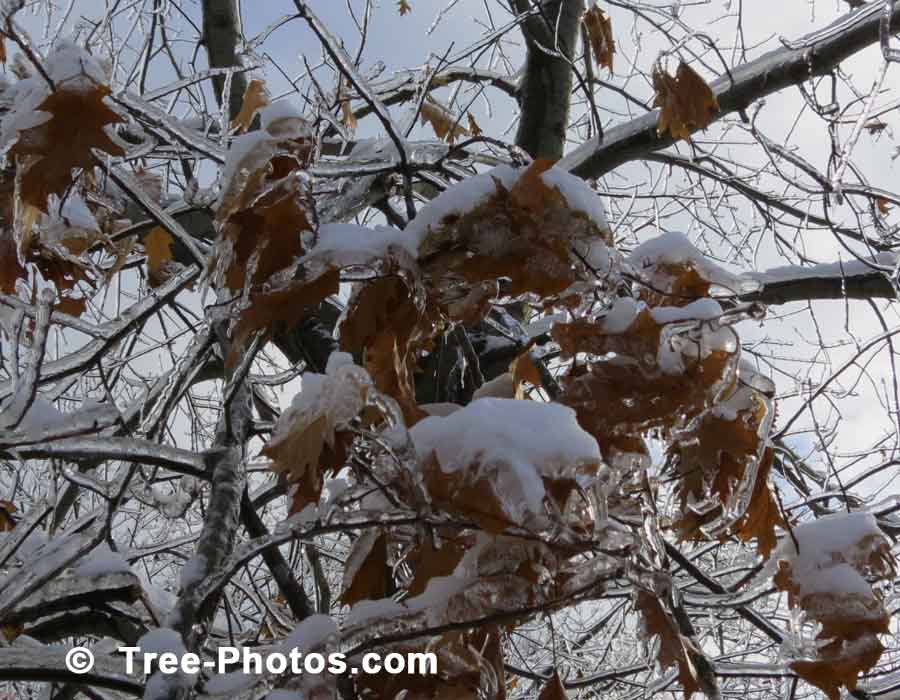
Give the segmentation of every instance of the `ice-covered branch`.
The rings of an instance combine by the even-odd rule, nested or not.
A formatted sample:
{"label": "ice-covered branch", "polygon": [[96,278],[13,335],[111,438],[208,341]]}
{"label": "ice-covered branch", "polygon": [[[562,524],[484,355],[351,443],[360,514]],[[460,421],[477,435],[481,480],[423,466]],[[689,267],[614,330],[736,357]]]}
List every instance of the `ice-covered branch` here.
{"label": "ice-covered branch", "polygon": [[[744,109],[761,98],[830,71],[847,58],[879,40],[881,12],[872,12],[870,6],[865,5],[837,21],[834,25],[840,31],[821,30],[788,46],[770,51],[757,59],[734,68],[711,83],[720,107],[716,119]],[[591,139],[570,153],[560,162],[561,166],[584,178],[599,177],[625,163],[669,146],[675,142],[670,133],[657,134],[658,109],[606,130],[602,138]],[[900,5],[893,9],[891,28],[895,31],[900,24]]]}

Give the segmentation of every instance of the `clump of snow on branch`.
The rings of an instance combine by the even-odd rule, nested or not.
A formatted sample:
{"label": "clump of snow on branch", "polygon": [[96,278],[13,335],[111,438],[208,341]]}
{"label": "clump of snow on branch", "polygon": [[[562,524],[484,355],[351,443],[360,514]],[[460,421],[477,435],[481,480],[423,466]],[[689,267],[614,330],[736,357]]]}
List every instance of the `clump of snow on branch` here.
{"label": "clump of snow on branch", "polygon": [[543,479],[574,479],[588,482],[581,469],[586,465],[599,465],[601,458],[597,441],[579,426],[573,409],[556,404],[507,399],[481,398],[444,417],[431,416],[417,423],[409,432],[421,461],[427,460],[433,455],[445,475],[475,469],[474,480],[482,474],[491,474],[498,494],[503,498],[502,508],[517,522],[526,524],[541,520],[544,509],[545,488]]}

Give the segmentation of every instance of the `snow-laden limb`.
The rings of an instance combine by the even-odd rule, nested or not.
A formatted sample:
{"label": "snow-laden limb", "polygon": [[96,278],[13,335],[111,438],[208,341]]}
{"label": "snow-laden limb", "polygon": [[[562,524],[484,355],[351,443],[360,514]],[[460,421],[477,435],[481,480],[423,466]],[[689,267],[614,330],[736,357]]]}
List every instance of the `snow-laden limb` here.
{"label": "snow-laden limb", "polygon": [[58,576],[67,568],[99,544],[102,539],[102,530],[95,526],[83,534],[72,534],[50,539],[36,550],[29,559],[29,566],[13,571],[0,580],[0,619],[5,619],[19,604]]}
{"label": "snow-laden limb", "polygon": [[[209,500],[206,518],[193,558],[185,564],[177,606],[171,616],[171,625],[179,630],[187,639],[193,626],[203,617],[211,613],[204,605],[207,599],[202,593],[200,583],[227,558],[232,549],[234,539],[239,523],[240,503],[246,480],[246,468],[243,451],[243,444],[225,447],[217,457],[211,476],[213,485]],[[246,394],[236,398],[234,411],[240,411],[240,421],[250,421],[246,413],[250,408],[243,405],[247,400]]]}
{"label": "snow-laden limb", "polygon": [[57,440],[100,433],[116,425],[120,416],[113,405],[85,401],[79,409],[73,412],[61,412],[49,400],[37,394],[22,419],[17,429],[0,431],[0,450],[14,450],[31,445],[45,443]]}
{"label": "snow-laden limb", "polygon": [[85,460],[114,460],[126,462],[159,466],[176,472],[206,480],[210,478],[203,455],[187,450],[160,444],[152,441],[132,438],[100,437],[61,438],[41,444],[31,444],[20,447],[8,446],[0,452],[24,459],[61,458],[74,461]]}
{"label": "snow-laden limb", "polygon": [[[113,602],[123,602],[130,603],[138,600],[141,594],[141,585],[136,575],[130,572],[113,571],[105,572],[99,570],[93,575],[85,575],[79,572],[80,565],[76,565],[71,575],[63,575],[49,582],[24,599],[12,609],[5,619],[5,624],[34,624],[51,615],[62,612],[79,610],[83,607],[98,608]],[[104,562],[95,562],[99,566]]]}
{"label": "snow-laden limb", "polygon": [[883,253],[869,259],[855,259],[846,261],[800,266],[793,265],[774,268],[758,273],[746,273],[742,275],[744,290],[741,294],[742,300],[773,304],[822,299],[874,299],[878,298],[893,299],[896,294],[889,277],[896,259],[892,253]]}
{"label": "snow-laden limb", "polygon": [[125,660],[123,656],[95,655],[95,662],[93,670],[86,674],[77,675],[69,671],[66,666],[66,654],[68,650],[40,645],[39,647],[30,647],[19,646],[0,648],[0,680],[37,681],[52,683],[74,683],[118,691],[135,696],[141,696],[145,690],[142,679],[137,676],[131,676],[126,673]]}
{"label": "snow-laden limb", "polygon": [[[881,17],[879,12],[853,11],[834,24],[842,23],[841,32],[828,31],[799,40],[796,48],[778,48],[733,69],[710,84],[720,107],[713,119],[719,119],[773,93],[803,82],[814,76],[827,74],[848,57],[878,41]],[[564,157],[557,165],[583,178],[598,177],[631,160],[640,159],[643,155],[666,148],[675,142],[669,131],[660,135],[657,131],[659,111],[653,110],[644,115],[608,129],[599,137],[592,138]],[[900,5],[894,5],[891,26],[894,31],[900,24]]]}

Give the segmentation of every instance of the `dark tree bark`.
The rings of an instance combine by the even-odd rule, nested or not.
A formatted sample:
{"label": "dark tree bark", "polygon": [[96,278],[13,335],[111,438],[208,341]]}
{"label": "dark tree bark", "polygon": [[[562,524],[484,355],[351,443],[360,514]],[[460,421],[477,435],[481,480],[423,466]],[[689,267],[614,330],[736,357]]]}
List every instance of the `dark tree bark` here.
{"label": "dark tree bark", "polygon": [[[521,27],[527,44],[526,68],[520,89],[521,116],[515,143],[535,158],[559,159],[563,154],[573,80],[572,60],[584,7],[584,0],[541,0],[541,13],[528,18]],[[513,0],[513,8],[518,14],[529,10],[532,3],[527,0]]]}
{"label": "dark tree bark", "polygon": [[[238,66],[237,49],[240,38],[240,20],[238,15],[237,0],[202,0],[203,24],[203,39],[207,52],[209,65],[213,68],[224,68]],[[246,78],[243,73],[235,73],[232,77],[229,99],[229,114],[232,119],[240,112],[244,92],[246,88]],[[212,78],[217,100],[221,100],[222,93],[225,85],[225,78],[221,75]]]}

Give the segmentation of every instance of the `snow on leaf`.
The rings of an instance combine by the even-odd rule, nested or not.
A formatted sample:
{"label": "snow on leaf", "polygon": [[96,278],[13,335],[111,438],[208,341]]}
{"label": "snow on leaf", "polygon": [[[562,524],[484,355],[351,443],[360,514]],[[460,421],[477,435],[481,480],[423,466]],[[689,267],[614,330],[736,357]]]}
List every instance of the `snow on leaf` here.
{"label": "snow on leaf", "polygon": [[388,552],[388,541],[385,532],[375,529],[370,529],[355,541],[344,569],[344,575],[340,599],[343,604],[352,606],[359,601],[380,599],[387,596]]}
{"label": "snow on leaf", "polygon": [[740,289],[738,277],[711,261],[680,232],[671,231],[643,243],[633,250],[627,261],[640,275],[642,283],[639,289],[639,298],[651,306],[684,306],[709,295],[711,287],[716,286],[735,291]]}
{"label": "snow on leaf", "polygon": [[401,16],[403,16],[412,11],[412,7],[408,1],[409,0],[398,0],[398,11]]}
{"label": "snow on leaf", "polygon": [[776,587],[788,593],[789,606],[802,609],[808,618],[819,625],[815,642],[792,652],[790,667],[807,681],[823,690],[833,700],[839,699],[841,686],[854,690],[858,675],[873,668],[884,650],[877,636],[888,632],[890,617],[880,592],[874,589],[870,581],[892,581],[897,573],[889,542],[870,513],[854,512],[826,516],[793,528],[790,535],[784,538],[769,566]]}
{"label": "snow on leaf", "polygon": [[[21,194],[23,201],[44,211],[48,211],[48,198],[53,193],[62,199],[74,181],[73,170],[91,171],[95,164],[94,148],[114,156],[122,156],[126,151],[108,135],[108,127],[125,120],[108,105],[107,98],[111,93],[109,86],[96,81],[98,76],[85,72],[78,72],[57,83],[56,89],[32,109],[49,117],[41,123],[18,131],[8,155],[23,169],[22,175]],[[4,118],[4,126],[15,121],[14,113]],[[21,109],[28,108],[27,100]]]}
{"label": "snow on leaf", "polygon": [[652,75],[655,94],[654,106],[661,108],[657,126],[658,133],[662,134],[668,131],[673,139],[689,139],[692,132],[701,129],[706,129],[719,111],[719,105],[716,97],[706,82],[687,63],[681,62],[674,77],[659,66],[655,67]]}
{"label": "snow on leaf", "polygon": [[607,68],[611,73],[613,70],[613,59],[615,52],[615,43],[613,38],[611,20],[599,7],[593,6],[584,14],[584,20],[590,40],[591,49],[598,66]]}
{"label": "snow on leaf", "polygon": [[[412,231],[423,237],[419,261],[428,283],[439,291],[440,303],[445,307],[467,297],[472,285],[509,277],[506,293],[514,296],[530,292],[545,298],[561,293],[572,285],[596,277],[583,263],[584,259],[610,258],[611,237],[599,198],[585,183],[565,174],[546,160],[538,160],[525,169],[498,168],[482,176],[476,176],[446,191],[421,212],[411,225]],[[583,249],[576,256],[572,249]]]}
{"label": "snow on leaf", "polygon": [[[547,496],[546,483],[571,482],[587,485],[593,482],[602,467],[597,442],[579,427],[571,410],[561,405],[508,399],[481,398],[445,417],[429,416],[415,425],[410,434],[420,459],[420,467],[429,496],[441,509],[473,519],[490,532],[499,532],[511,525],[540,530],[548,524],[545,503]],[[459,435],[466,435],[465,441],[459,440]]]}
{"label": "snow on leaf", "polygon": [[291,267],[315,239],[316,222],[308,178],[305,173],[313,154],[312,132],[308,124],[296,115],[291,104],[280,100],[262,110],[263,129],[233,139],[221,174],[222,186],[215,219],[219,235],[214,255],[210,263],[214,282],[235,291],[260,285],[277,273]]}
{"label": "snow on leaf", "polygon": [[270,101],[267,89],[264,81],[259,79],[251,79],[247,85],[243,97],[241,109],[237,116],[233,119],[230,126],[231,130],[240,132],[249,130],[253,120],[259,110],[269,105]]}
{"label": "snow on leaf", "polygon": [[309,373],[304,374],[300,393],[296,395],[290,408],[282,414],[271,439],[263,449],[262,454],[273,459],[272,470],[287,474],[290,481],[298,483],[293,508],[297,513],[308,503],[317,503],[323,486],[323,477],[329,470],[337,472],[344,463],[352,436],[348,425],[365,407],[371,380],[365,370],[354,365],[350,356],[344,353],[332,353],[325,374]]}
{"label": "snow on leaf", "polygon": [[627,435],[653,428],[672,429],[687,424],[721,396],[735,381],[739,358],[739,343],[736,333],[730,327],[720,327],[715,321],[718,305],[710,299],[679,309],[651,309],[629,298],[619,298],[605,316],[596,321],[584,320],[555,324],[551,333],[566,358],[585,352],[591,356],[587,365],[563,380],[564,394],[561,401],[577,410],[580,424],[604,446],[617,435]]}
{"label": "snow on leaf", "polygon": [[48,197],[49,215],[33,204],[21,201],[16,190],[17,176],[13,174],[6,177],[0,177],[0,219],[8,223],[0,231],[0,290],[7,293],[15,293],[18,280],[29,280],[29,270],[36,270],[42,279],[55,285],[58,296],[71,298],[75,288],[93,287],[99,276],[87,254],[95,243],[101,242],[110,247],[92,212],[77,189],[71,188],[62,201],[54,194]]}

